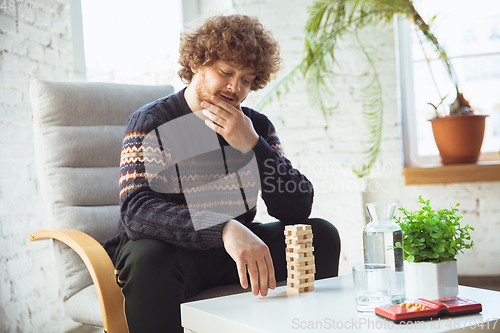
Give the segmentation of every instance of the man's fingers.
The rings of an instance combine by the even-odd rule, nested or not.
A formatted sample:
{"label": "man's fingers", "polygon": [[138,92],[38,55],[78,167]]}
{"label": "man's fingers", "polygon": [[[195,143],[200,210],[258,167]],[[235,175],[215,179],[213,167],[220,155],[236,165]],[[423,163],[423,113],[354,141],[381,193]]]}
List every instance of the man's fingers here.
{"label": "man's fingers", "polygon": [[264,257],[258,262],[259,278],[259,282],[260,292],[262,296],[267,296],[268,290],[268,268],[265,260]]}
{"label": "man's fingers", "polygon": [[237,221],[229,220],[224,227],[222,237],[226,251],[232,257],[236,264],[240,282],[243,288],[248,288],[248,283],[250,282],[253,293],[256,297],[259,293],[263,296],[267,296],[269,288],[274,289],[276,285],[272,260],[268,247],[254,234],[246,227]]}
{"label": "man's fingers", "polygon": [[225,110],[226,111],[231,114],[233,114],[237,112],[241,112],[240,106],[237,108],[231,104],[222,99],[217,96],[213,95],[211,98],[212,102],[213,102],[218,106]]}
{"label": "man's fingers", "polygon": [[208,119],[206,119],[205,122],[206,125],[210,128],[217,133],[221,134],[221,132],[223,129],[223,128],[215,123]]}
{"label": "man's fingers", "polygon": [[276,281],[274,267],[270,254],[269,254],[265,256],[265,261],[267,266],[268,274],[268,285],[270,289],[275,289],[276,285]]}
{"label": "man's fingers", "polygon": [[252,288],[252,292],[255,296],[259,294],[259,274],[257,264],[254,262],[247,264],[248,274],[249,272],[251,286]]}
{"label": "man's fingers", "polygon": [[239,264],[237,261],[237,266],[238,274],[240,279],[240,283],[242,287],[242,288],[247,289],[248,287],[248,283],[246,271],[246,265],[244,264]]}
{"label": "man's fingers", "polygon": [[224,127],[224,125],[227,121],[227,120],[217,114],[216,111],[211,111],[207,109],[203,109],[202,113],[213,122],[217,124],[222,127]]}

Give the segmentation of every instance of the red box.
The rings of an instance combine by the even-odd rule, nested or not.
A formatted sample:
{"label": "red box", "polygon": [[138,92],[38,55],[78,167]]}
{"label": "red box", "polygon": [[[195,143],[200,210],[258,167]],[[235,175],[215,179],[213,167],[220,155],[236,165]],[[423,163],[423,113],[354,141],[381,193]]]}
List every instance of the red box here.
{"label": "red box", "polygon": [[[433,300],[432,301],[420,298],[414,302],[389,305],[375,308],[375,313],[380,316],[398,323],[405,321],[409,321],[433,319],[443,316],[455,316],[474,313],[478,313],[482,311],[482,306],[480,303],[470,300],[458,297],[457,297],[456,297]],[[403,307],[400,305],[402,304],[406,305]],[[410,306],[407,304],[413,304]]]}

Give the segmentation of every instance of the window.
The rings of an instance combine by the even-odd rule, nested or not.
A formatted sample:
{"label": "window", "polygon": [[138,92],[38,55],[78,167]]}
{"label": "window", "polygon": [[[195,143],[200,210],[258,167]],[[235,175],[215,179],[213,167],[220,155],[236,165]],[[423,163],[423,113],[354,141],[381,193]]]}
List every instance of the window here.
{"label": "window", "polygon": [[182,26],[182,16],[180,0],[148,0],[144,1],[118,0],[83,0],[82,5],[82,12],[85,58],[88,81],[97,81],[134,84],[155,85],[171,84],[178,90],[183,84],[177,76],[179,38]]}
{"label": "window", "polygon": [[[446,0],[436,1],[427,0],[415,3],[416,8],[427,23],[437,14],[433,32],[446,51],[455,69],[463,93],[478,114],[487,114],[485,135],[482,148],[481,160],[500,160],[500,96],[498,92],[500,88],[500,7],[495,0],[484,0],[471,5],[470,1],[460,0]],[[430,64],[436,83],[440,90],[438,94],[414,26],[408,20],[399,22],[398,37],[400,56],[403,133],[405,156],[405,166],[409,167],[440,163],[439,154],[432,133],[431,123],[427,120],[433,117],[435,111],[428,103],[439,104],[440,96],[445,97],[444,103],[446,107],[451,104],[456,96],[454,87],[447,74],[442,63],[425,43],[425,52],[430,59]]]}

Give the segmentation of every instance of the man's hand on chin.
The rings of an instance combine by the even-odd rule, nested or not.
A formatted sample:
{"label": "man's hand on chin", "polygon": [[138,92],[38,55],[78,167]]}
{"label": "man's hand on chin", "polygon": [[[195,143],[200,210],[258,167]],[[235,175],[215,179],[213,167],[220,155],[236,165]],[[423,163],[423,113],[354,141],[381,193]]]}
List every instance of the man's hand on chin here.
{"label": "man's hand on chin", "polygon": [[276,286],[276,282],[274,268],[271,256],[267,245],[256,235],[241,223],[235,220],[229,220],[224,227],[222,235],[224,246],[226,250],[236,263],[241,286],[245,289],[248,288],[247,269],[250,279],[253,295],[257,296],[260,290],[261,296],[267,296],[269,288],[273,290]]}
{"label": "man's hand on chin", "polygon": [[245,153],[252,149],[257,144],[259,137],[255,130],[251,121],[242,111],[217,96],[211,96],[211,103],[204,101],[200,104],[204,108],[203,113],[208,119],[204,121],[206,125],[220,135],[234,148],[244,153]]}

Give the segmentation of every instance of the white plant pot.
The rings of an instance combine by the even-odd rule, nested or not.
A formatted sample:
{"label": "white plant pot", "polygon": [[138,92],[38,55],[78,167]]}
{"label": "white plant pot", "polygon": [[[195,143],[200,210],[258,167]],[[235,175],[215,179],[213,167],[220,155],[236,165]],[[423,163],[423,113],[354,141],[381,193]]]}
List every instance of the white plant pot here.
{"label": "white plant pot", "polygon": [[456,261],[449,261],[438,263],[429,263],[425,262],[415,263],[409,263],[404,260],[404,269],[406,296],[407,300],[414,300],[421,298],[432,300],[458,296],[458,283],[457,266]]}

